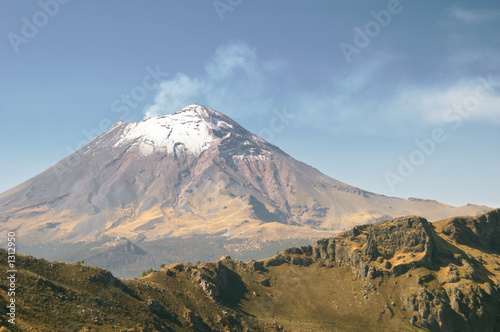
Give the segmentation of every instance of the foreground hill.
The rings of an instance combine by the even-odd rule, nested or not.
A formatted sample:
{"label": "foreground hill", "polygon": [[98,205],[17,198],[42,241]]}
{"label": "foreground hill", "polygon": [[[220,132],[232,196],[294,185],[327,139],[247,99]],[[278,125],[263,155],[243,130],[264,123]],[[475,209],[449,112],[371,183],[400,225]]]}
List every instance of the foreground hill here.
{"label": "foreground hill", "polygon": [[[32,331],[333,331],[384,331],[388,330],[401,331],[423,330],[440,331],[500,331],[500,210],[495,210],[480,216],[448,219],[432,224],[419,217],[404,217],[376,224],[359,226],[338,236],[317,241],[315,245],[288,249],[269,259],[244,263],[225,256],[216,262],[197,265],[173,264],[139,279],[117,279],[109,272],[95,267],[46,261],[23,255],[17,257],[18,276],[16,297],[17,323],[14,328],[6,322],[7,282],[3,277],[1,282],[0,317],[3,325],[13,330]],[[6,252],[1,250],[1,268],[6,270]]]}
{"label": "foreground hill", "polygon": [[[176,113],[132,123],[118,122],[105,133],[41,174],[0,195],[0,233],[15,229],[24,235],[19,239],[27,252],[44,258],[68,261],[85,260],[118,273],[127,268],[133,268],[145,259],[152,262],[174,244],[177,248],[189,243],[167,261],[190,260],[188,251],[213,252],[210,242],[223,243],[228,252],[268,247],[268,241],[281,241],[300,238],[313,239],[332,236],[360,224],[385,220],[406,215],[419,215],[433,221],[460,215],[474,215],[488,211],[488,207],[472,205],[455,207],[434,201],[419,199],[402,199],[375,194],[338,181],[293,158],[275,146],[253,134],[225,115],[194,103]],[[58,247],[47,250],[46,245]],[[69,251],[65,244],[72,244]],[[6,240],[0,237],[0,245]]]}

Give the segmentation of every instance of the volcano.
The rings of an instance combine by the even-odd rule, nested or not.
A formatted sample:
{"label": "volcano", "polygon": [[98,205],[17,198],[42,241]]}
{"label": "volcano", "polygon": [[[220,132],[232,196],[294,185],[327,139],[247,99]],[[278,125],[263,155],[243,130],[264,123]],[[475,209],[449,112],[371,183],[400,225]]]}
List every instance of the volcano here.
{"label": "volcano", "polygon": [[118,122],[105,133],[93,139],[81,149],[40,174],[0,195],[0,229],[4,232],[15,229],[22,236],[19,241],[31,245],[45,245],[53,243],[88,243],[106,237],[111,239],[126,238],[134,243],[197,236],[210,236],[220,239],[244,239],[259,243],[272,240],[303,238],[315,239],[330,236],[359,224],[370,223],[408,215],[419,215],[432,221],[460,215],[474,215],[488,211],[488,207],[472,205],[456,207],[430,200],[393,198],[373,193],[346,184],[325,175],[316,169],[291,157],[280,149],[248,131],[224,114],[197,104],[192,104],[173,114],[154,117],[138,122]]}

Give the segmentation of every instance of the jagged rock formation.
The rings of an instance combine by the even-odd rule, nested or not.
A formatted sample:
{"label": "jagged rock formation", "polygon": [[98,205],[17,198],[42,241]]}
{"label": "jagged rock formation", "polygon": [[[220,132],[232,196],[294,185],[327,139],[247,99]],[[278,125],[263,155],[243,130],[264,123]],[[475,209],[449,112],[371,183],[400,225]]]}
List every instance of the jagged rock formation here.
{"label": "jagged rock formation", "polygon": [[380,224],[357,226],[335,238],[319,241],[314,248],[315,256],[325,261],[331,260],[341,264],[348,264],[359,269],[357,273],[359,277],[375,277],[390,273],[392,275],[397,276],[417,267],[424,266],[430,264],[434,245],[430,236],[432,226],[425,219],[418,217],[404,217]]}
{"label": "jagged rock formation", "polygon": [[[313,260],[322,266],[349,266],[354,274],[369,283],[379,278],[384,280],[405,274],[409,279],[413,270],[429,271],[418,278],[415,292],[401,295],[402,309],[410,314],[410,324],[420,327],[443,331],[495,331],[500,329],[500,275],[496,273],[493,279],[489,274],[500,270],[499,261],[500,210],[495,210],[478,217],[456,218],[436,224],[441,232],[441,236],[435,231],[436,227],[420,217],[410,217],[400,218],[379,224],[358,226],[334,238],[317,241],[316,245],[289,249],[266,262],[266,266],[277,266],[285,263],[310,265]],[[463,250],[463,245],[477,248],[492,258],[493,272],[484,267],[488,262],[481,256],[472,255]]]}
{"label": "jagged rock formation", "polygon": [[496,251],[500,251],[500,219],[496,210],[476,218],[472,217],[462,217],[454,218],[447,222],[442,228],[442,232],[451,238],[456,242],[464,245],[477,247],[488,250]]}

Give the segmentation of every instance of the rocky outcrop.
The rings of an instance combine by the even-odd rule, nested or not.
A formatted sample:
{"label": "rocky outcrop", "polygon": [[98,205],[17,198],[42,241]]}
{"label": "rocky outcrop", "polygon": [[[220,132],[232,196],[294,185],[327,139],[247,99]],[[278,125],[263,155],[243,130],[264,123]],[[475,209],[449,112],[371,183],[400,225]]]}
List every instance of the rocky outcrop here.
{"label": "rocky outcrop", "polygon": [[219,298],[221,294],[221,289],[227,288],[228,282],[228,275],[229,273],[227,267],[225,266],[219,261],[211,268],[207,267],[203,267],[192,271],[193,276],[207,295],[207,296],[213,300],[215,300]]}
{"label": "rocky outcrop", "polygon": [[401,296],[402,309],[410,314],[410,323],[415,326],[428,329],[432,331],[498,331],[499,325],[498,308],[498,291],[489,294],[476,284],[472,283],[470,284],[459,284],[455,286],[446,288],[440,287],[432,291],[426,288],[420,288],[414,293],[408,296]]}
{"label": "rocky outcrop", "polygon": [[444,225],[442,230],[443,234],[447,235],[457,243],[469,246],[500,252],[500,210],[497,209],[489,212],[478,217],[462,217],[454,218]]}
{"label": "rocky outcrop", "polygon": [[228,256],[223,256],[218,262],[205,264],[199,267],[191,267],[190,271],[186,270],[199,285],[210,299],[228,306],[233,307],[237,305],[246,292],[247,289],[239,274],[234,271],[248,266],[244,263],[239,261],[233,260]]}
{"label": "rocky outcrop", "polygon": [[194,313],[190,310],[188,308],[184,314],[184,319],[189,323],[190,327],[194,329],[196,331],[205,332],[209,332],[213,331],[211,327],[204,322],[202,318]]}
{"label": "rocky outcrop", "polygon": [[314,246],[306,246],[299,248],[291,248],[267,261],[265,266],[273,266],[288,263],[307,266],[316,261],[323,265],[332,265],[332,263],[351,266],[359,277],[368,277],[369,279],[386,274],[396,276],[418,266],[431,266],[434,243],[431,236],[432,227],[425,218],[415,217],[404,217],[378,224],[357,226],[351,230],[333,238],[318,240]]}
{"label": "rocky outcrop", "polygon": [[372,279],[376,277],[386,275],[397,276],[419,266],[430,266],[432,262],[433,249],[435,245],[431,237],[432,227],[425,218],[415,217],[404,217],[377,224],[357,226],[351,230],[333,238],[319,240],[312,246],[292,247],[273,257],[264,261],[265,267],[278,266],[286,263],[294,265],[308,266],[316,262],[320,265],[332,267],[336,265],[350,266],[358,277]]}
{"label": "rocky outcrop", "polygon": [[174,322],[178,322],[177,319],[177,314],[168,310],[159,302],[153,299],[148,299],[146,303],[147,306],[150,311],[157,316],[163,319],[166,319]]}
{"label": "rocky outcrop", "polygon": [[[379,283],[405,274],[409,278],[413,276],[410,272],[420,268],[429,272],[418,277],[415,284],[416,290],[401,296],[402,310],[408,312],[409,322],[414,326],[435,331],[496,331],[500,329],[500,297],[499,286],[490,280],[484,269],[485,261],[480,257],[474,257],[446,242],[435,232],[435,227],[424,218],[416,217],[403,217],[377,224],[357,226],[351,230],[336,237],[319,240],[314,245],[288,249],[272,258],[265,261],[265,266],[269,267],[284,264],[308,266],[313,263],[329,267],[341,266],[350,267],[356,276],[365,280],[365,284],[372,288],[376,278]],[[499,251],[500,209],[478,217],[455,218],[446,223],[441,232],[457,243],[495,252]]]}

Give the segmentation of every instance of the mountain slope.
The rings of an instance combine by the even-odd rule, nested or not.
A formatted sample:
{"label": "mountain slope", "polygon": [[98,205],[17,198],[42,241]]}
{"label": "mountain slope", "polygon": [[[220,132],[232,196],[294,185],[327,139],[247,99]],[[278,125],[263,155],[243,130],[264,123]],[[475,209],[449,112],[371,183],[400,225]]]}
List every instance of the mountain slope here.
{"label": "mountain slope", "polygon": [[[359,224],[378,221],[406,215],[421,215],[432,221],[458,215],[473,215],[487,211],[487,207],[471,205],[458,208],[434,201],[386,197],[344,184],[293,158],[275,146],[248,131],[223,114],[193,103],[175,114],[155,117],[135,123],[118,122],[102,135],[92,140],[80,150],[28,181],[0,195],[0,232],[15,230],[22,235],[19,240],[27,252],[38,255],[46,245],[56,245],[55,249],[43,252],[45,258],[68,260],[90,259],[97,264],[116,272],[136,262],[146,263],[145,257],[153,260],[154,253],[146,247],[166,245],[172,239],[186,238],[198,243],[199,251],[208,252],[212,250],[211,242],[223,243],[228,252],[266,248],[269,241],[312,239],[330,236]],[[101,253],[118,238],[126,238],[146,253],[141,255],[122,246],[115,247],[107,253]],[[97,251],[81,250],[78,255],[70,254],[64,245],[70,243],[82,243],[88,249],[90,242]],[[169,261],[193,259],[187,256],[171,256]],[[103,242],[108,240],[111,244],[103,247]],[[117,261],[110,261],[110,256],[117,257]]]}
{"label": "mountain slope", "polygon": [[358,223],[374,221],[415,213],[434,220],[462,214],[475,214],[486,211],[486,207],[470,206],[457,208],[433,201],[397,199],[367,192],[325,176],[317,170],[294,159],[276,147],[249,132],[221,113],[193,104],[172,115],[161,116],[135,123],[118,122],[107,132],[91,141],[83,148],[46,171],[0,196],[0,217],[8,222],[10,228],[21,228],[30,243],[40,242],[92,240],[102,235],[123,236],[134,240],[146,238],[150,240],[198,234],[223,234],[228,237],[256,237],[270,239],[285,237],[295,237],[297,233],[311,237],[318,236],[318,231],[347,229]]}
{"label": "mountain slope", "polygon": [[[245,263],[225,257],[216,262],[197,265],[173,264],[139,279],[124,280],[113,277],[110,273],[95,267],[45,261],[22,255],[17,256],[19,294],[16,298],[17,328],[25,331],[50,330],[95,331],[358,331],[499,331],[500,324],[500,209],[474,218],[453,218],[432,224],[419,217],[405,217],[381,223],[359,226],[336,237],[320,240],[315,245],[288,249],[269,259]],[[8,281],[4,277],[0,282],[0,319],[3,325],[10,327],[5,321]],[[6,269],[6,250],[0,250],[0,267]],[[465,233],[476,236],[474,242],[463,243]]]}

